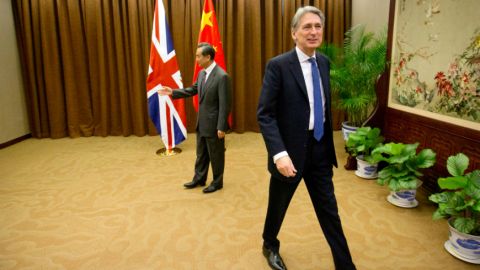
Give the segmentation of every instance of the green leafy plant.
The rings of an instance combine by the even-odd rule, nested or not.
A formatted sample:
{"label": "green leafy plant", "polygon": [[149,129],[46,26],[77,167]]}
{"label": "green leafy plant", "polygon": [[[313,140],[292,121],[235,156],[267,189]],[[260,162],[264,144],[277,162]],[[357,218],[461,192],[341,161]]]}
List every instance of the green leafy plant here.
{"label": "green leafy plant", "polygon": [[348,139],[346,143],[347,152],[351,154],[353,157],[362,156],[364,160],[368,161],[371,157],[372,150],[376,147],[380,146],[384,139],[380,134],[380,128],[362,127],[350,134]]}
{"label": "green leafy plant", "polygon": [[433,214],[433,219],[448,218],[453,218],[451,224],[454,228],[463,233],[480,236],[480,170],[475,170],[468,173],[465,172],[469,165],[469,159],[463,152],[456,155],[450,156],[447,160],[447,170],[451,176],[438,179],[438,186],[445,191],[430,195],[429,200],[438,204],[438,208]]}
{"label": "green leafy plant", "polygon": [[391,191],[396,191],[414,189],[416,189],[420,181],[419,177],[423,175],[420,171],[420,169],[428,168],[434,165],[436,160],[436,153],[430,149],[424,149],[417,154],[416,151],[419,143],[412,144],[394,143],[393,142],[377,147],[372,151],[372,159],[377,162],[385,161],[388,165],[379,171],[377,182],[378,184],[383,185],[387,184]]}
{"label": "green leafy plant", "polygon": [[371,32],[366,32],[364,25],[359,25],[352,28],[345,33],[344,43],[342,48],[336,46],[332,44],[324,44],[319,50],[331,59],[330,74],[331,88],[335,96],[334,103],[336,107],[345,111],[347,115],[347,120],[351,125],[359,127],[366,121],[375,104],[376,100],[375,83],[379,75],[384,71],[386,64],[386,52],[387,48],[386,44],[387,38],[386,31],[382,31],[378,36]]}

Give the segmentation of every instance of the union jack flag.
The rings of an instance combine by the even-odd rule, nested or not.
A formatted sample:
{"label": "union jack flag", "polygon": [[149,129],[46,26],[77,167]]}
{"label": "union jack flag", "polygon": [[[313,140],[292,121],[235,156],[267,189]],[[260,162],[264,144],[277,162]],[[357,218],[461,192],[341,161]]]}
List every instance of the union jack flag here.
{"label": "union jack flag", "polygon": [[186,120],[184,99],[173,100],[167,95],[161,96],[156,92],[165,86],[171,87],[172,89],[183,88],[181,76],[177,62],[176,55],[168,25],[162,0],[158,0],[155,7],[152,34],[149,68],[147,82],[148,109],[150,117],[162,139],[166,149],[170,150],[186,139],[187,135],[185,124]]}

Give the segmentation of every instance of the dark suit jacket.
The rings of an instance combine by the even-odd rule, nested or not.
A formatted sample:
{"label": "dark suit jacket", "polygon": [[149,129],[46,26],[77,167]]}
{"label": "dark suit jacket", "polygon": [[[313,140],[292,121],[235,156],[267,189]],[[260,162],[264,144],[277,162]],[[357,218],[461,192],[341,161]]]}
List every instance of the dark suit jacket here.
{"label": "dark suit jacket", "polygon": [[[268,167],[271,174],[276,177],[286,181],[299,180],[302,176],[306,158],[310,108],[305,82],[299,60],[295,48],[293,50],[271,59],[267,64],[257,112],[257,118],[268,152]],[[337,162],[334,149],[331,108],[331,99],[329,75],[329,63],[326,57],[317,53],[316,57],[321,76],[325,98],[325,118],[324,139],[331,150],[328,157],[314,157],[320,159],[329,159],[332,165],[337,166]],[[283,151],[287,151],[297,171],[295,179],[283,177],[278,171],[272,157]]]}
{"label": "dark suit jacket", "polygon": [[[200,90],[199,101],[199,108],[196,127],[198,135],[205,137],[217,137],[217,130],[226,131],[229,129],[228,122],[228,117],[231,106],[231,80],[227,73],[217,64],[213,69],[206,82],[205,86]],[[192,96],[197,94],[201,83],[205,74],[204,72],[200,72],[196,82],[190,87],[182,89],[177,89],[173,91],[172,98],[180,98]]]}

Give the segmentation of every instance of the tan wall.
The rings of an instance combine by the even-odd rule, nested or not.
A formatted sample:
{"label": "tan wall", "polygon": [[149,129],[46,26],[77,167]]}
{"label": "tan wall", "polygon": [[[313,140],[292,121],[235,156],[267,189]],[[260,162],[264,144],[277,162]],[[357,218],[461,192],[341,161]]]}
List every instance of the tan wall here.
{"label": "tan wall", "polygon": [[352,0],[352,25],[363,24],[366,26],[366,30],[370,32],[377,32],[387,27],[388,23],[389,8],[390,0]]}
{"label": "tan wall", "polygon": [[30,133],[26,108],[18,51],[16,39],[11,1],[5,0],[0,0],[0,34],[2,38],[0,40],[0,127],[0,143],[4,143]]}

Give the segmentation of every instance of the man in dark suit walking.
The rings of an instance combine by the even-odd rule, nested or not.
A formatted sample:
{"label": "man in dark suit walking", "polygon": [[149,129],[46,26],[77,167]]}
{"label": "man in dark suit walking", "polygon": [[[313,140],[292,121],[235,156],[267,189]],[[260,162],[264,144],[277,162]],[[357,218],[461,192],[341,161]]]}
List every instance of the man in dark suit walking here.
{"label": "man in dark suit walking", "polygon": [[173,99],[188,97],[198,94],[199,106],[196,128],[197,136],[196,140],[197,144],[196,151],[195,173],[192,181],[185,183],[184,186],[189,189],[199,186],[205,186],[207,178],[209,163],[211,162],[213,177],[213,181],[208,187],[203,189],[203,193],[210,193],[223,188],[223,177],[225,161],[225,142],[224,144],[225,133],[228,129],[228,117],[231,106],[231,80],[227,73],[214,62],[215,50],[209,43],[201,43],[197,46],[196,57],[196,61],[203,69],[200,73],[195,84],[188,88],[172,90],[168,87],[161,88],[158,92],[164,95],[172,95]]}
{"label": "man in dark suit walking", "polygon": [[337,166],[333,138],[330,85],[329,80],[329,63],[327,58],[315,51],[321,45],[325,18],[323,13],[315,7],[307,6],[298,9],[292,20],[291,27],[291,34],[296,46],[293,50],[271,59],[266,68],[257,113],[257,117],[268,153],[268,169],[271,174],[268,206],[263,235],[263,253],[272,269],[287,269],[279,253],[280,242],[277,237],[291,199],[302,177],[304,180],[316,213],[317,218],[331,249],[336,269],[355,269],[341,224],[332,182],[333,172],[333,165]]}

